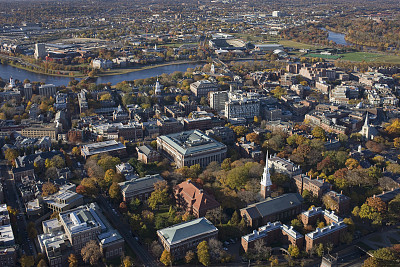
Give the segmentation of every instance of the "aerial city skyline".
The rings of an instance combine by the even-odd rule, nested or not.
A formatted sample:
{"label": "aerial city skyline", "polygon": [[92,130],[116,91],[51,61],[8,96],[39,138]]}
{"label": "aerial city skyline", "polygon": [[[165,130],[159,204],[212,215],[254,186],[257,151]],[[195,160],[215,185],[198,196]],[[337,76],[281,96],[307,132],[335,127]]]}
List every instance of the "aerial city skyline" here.
{"label": "aerial city skyline", "polygon": [[68,0],[0,1],[0,266],[44,267],[115,266],[344,266],[383,267],[400,265],[400,110],[400,11],[397,1],[334,0],[330,1],[267,1],[205,0],[194,1]]}

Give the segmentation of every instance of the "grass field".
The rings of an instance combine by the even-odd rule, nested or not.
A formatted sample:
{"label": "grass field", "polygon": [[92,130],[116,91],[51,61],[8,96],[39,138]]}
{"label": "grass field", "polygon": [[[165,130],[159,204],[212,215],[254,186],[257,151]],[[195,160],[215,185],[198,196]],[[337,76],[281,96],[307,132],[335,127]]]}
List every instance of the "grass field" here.
{"label": "grass field", "polygon": [[400,64],[400,56],[392,55],[388,55],[375,53],[361,52],[351,52],[353,53],[349,53],[343,54],[342,59],[344,60],[360,62],[362,61],[371,62],[391,63]]}
{"label": "grass field", "polygon": [[342,56],[340,55],[329,55],[317,54],[309,53],[311,54],[306,54],[305,57],[315,57],[319,58],[328,59],[334,60],[339,58]]}

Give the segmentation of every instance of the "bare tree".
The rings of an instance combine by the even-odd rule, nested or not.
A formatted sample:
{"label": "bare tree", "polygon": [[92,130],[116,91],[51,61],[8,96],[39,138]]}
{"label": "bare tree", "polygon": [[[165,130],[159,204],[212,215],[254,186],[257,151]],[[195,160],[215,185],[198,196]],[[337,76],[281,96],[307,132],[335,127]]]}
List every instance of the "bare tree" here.
{"label": "bare tree", "polygon": [[83,258],[84,262],[89,263],[92,265],[96,265],[102,256],[102,254],[98,245],[94,240],[90,240],[82,249],[81,252],[82,260]]}
{"label": "bare tree", "polygon": [[156,258],[160,258],[163,251],[163,249],[161,245],[156,241],[153,241],[151,244],[151,251]]}

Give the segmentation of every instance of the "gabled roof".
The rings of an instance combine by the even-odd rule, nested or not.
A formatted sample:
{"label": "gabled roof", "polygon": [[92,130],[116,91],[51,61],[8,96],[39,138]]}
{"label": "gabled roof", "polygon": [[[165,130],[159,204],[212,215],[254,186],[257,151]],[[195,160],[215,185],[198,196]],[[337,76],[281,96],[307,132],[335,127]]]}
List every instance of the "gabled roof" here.
{"label": "gabled roof", "polygon": [[188,206],[192,206],[195,210],[207,210],[216,208],[220,206],[220,205],[212,196],[208,194],[191,182],[191,180],[187,180],[179,184],[175,187],[175,194],[180,195],[188,205]]}
{"label": "gabled roof", "polygon": [[241,210],[246,210],[249,215],[252,219],[269,216],[269,215],[281,212],[302,204],[303,200],[300,194],[296,193],[288,193],[275,198],[269,198],[263,201],[253,204],[252,204]]}
{"label": "gabled roof", "polygon": [[203,217],[191,221],[178,224],[164,229],[158,230],[158,234],[164,237],[167,242],[171,245],[173,245],[183,241],[187,239],[206,234],[216,232],[219,230],[209,221]]}

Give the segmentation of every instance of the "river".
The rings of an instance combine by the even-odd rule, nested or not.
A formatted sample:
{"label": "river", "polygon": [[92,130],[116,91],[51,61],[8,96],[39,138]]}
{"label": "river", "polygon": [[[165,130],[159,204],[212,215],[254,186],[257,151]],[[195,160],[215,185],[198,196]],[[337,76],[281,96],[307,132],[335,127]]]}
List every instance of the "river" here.
{"label": "river", "polygon": [[[146,78],[158,76],[164,73],[170,74],[176,71],[180,71],[185,72],[189,68],[194,68],[200,65],[196,63],[184,63],[178,64],[165,66],[161,66],[149,69],[135,71],[126,74],[107,76],[97,78],[96,83],[107,83],[109,82],[114,85],[115,84],[127,80],[145,79]],[[0,77],[4,80],[8,80],[11,76],[15,79],[22,81],[28,79],[33,82],[34,81],[43,82],[47,84],[53,84],[57,86],[67,85],[72,78],[67,77],[63,77],[40,74],[35,73],[13,67],[8,65],[4,65],[0,64]]]}
{"label": "river", "polygon": [[328,32],[328,40],[331,41],[335,42],[337,44],[347,46],[351,45],[351,43],[347,42],[345,39],[345,34],[334,32],[326,29],[326,28],[322,28],[320,29],[324,30]]}

